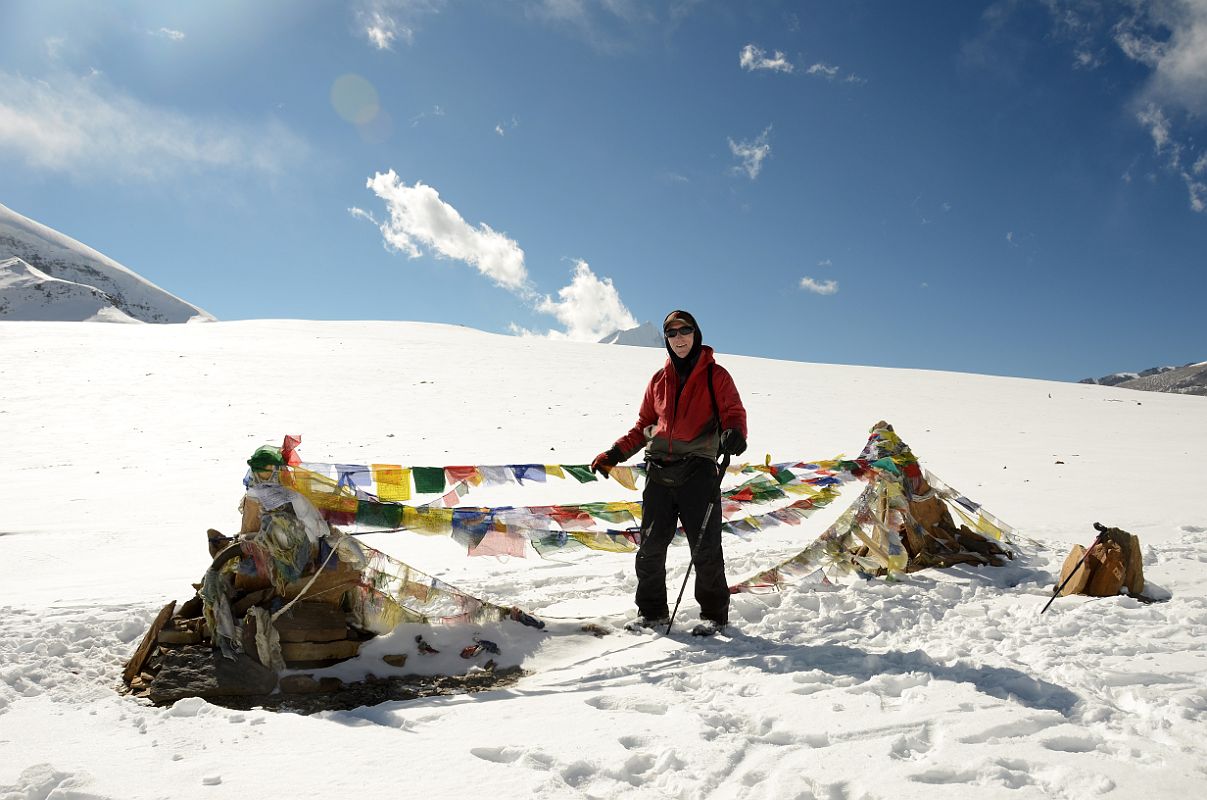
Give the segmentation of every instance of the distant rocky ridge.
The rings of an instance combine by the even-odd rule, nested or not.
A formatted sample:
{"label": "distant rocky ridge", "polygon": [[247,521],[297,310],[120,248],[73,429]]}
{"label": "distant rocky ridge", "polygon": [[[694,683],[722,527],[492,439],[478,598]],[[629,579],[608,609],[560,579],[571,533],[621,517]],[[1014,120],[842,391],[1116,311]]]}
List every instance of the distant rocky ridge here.
{"label": "distant rocky ridge", "polygon": [[661,330],[650,322],[646,321],[636,328],[615,331],[599,340],[601,344],[619,344],[663,348],[663,338]]}
{"label": "distant rocky ridge", "polygon": [[214,320],[207,312],[165,291],[126,267],[83,244],[50,228],[25,217],[0,204],[0,320],[111,321],[165,323]]}
{"label": "distant rocky ridge", "polygon": [[1115,373],[1096,379],[1090,378],[1082,379],[1080,383],[1093,384],[1149,391],[1207,396],[1207,361],[1178,367],[1171,366],[1155,367],[1139,373]]}

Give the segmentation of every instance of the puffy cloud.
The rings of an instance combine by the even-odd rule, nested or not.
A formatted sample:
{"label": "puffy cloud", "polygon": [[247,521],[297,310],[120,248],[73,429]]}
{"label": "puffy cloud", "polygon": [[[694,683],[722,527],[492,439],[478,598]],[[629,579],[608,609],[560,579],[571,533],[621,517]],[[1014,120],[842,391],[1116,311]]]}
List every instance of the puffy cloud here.
{"label": "puffy cloud", "polygon": [[500,286],[518,292],[530,291],[523,251],[515,241],[484,223],[475,227],[466,222],[455,208],[442,200],[434,188],[418,181],[410,187],[392,170],[386,173],[379,173],[367,181],[367,187],[386,203],[390,219],[379,226],[387,245],[414,258],[421,257],[426,249],[438,256],[467,263]]}
{"label": "puffy cloud", "polygon": [[282,174],[307,155],[309,147],[281,123],[269,120],[257,125],[222,119],[205,119],[146,104],[109,86],[96,74],[89,79],[63,74],[41,81],[0,72],[0,153],[8,152],[24,160],[30,167],[73,176],[91,177],[99,174],[124,179],[153,180],[176,177],[183,171],[212,170]]}
{"label": "puffy cloud", "polygon": [[820,281],[807,276],[800,280],[800,288],[819,295],[826,296],[836,294],[839,290],[839,286],[837,280],[828,280]]}
{"label": "puffy cloud", "polygon": [[811,75],[820,76],[828,79],[832,79],[836,77],[840,71],[838,67],[818,62],[812,65],[806,70],[806,74]]}
{"label": "puffy cloud", "polygon": [[761,172],[763,161],[771,154],[771,146],[768,140],[773,126],[769,125],[755,140],[735,142],[731,137],[728,141],[731,153],[741,161],[740,166],[734,168],[737,172],[743,172],[752,180],[756,179]]}
{"label": "puffy cloud", "polygon": [[546,296],[536,306],[536,310],[553,316],[565,327],[564,332],[552,331],[549,338],[562,338],[579,341],[596,341],[617,330],[625,330],[636,327],[638,323],[622,301],[610,278],[600,278],[595,275],[586,261],[578,260],[575,265],[571,282],[558,291],[558,300]]}
{"label": "puffy cloud", "polygon": [[787,73],[793,73],[794,67],[788,60],[784,53],[776,50],[772,57],[768,58],[764,50],[752,44],[748,44],[740,50],[739,61],[740,67],[748,71],[763,70],[777,71]]}
{"label": "puffy cloud", "polygon": [[[638,323],[626,307],[610,278],[596,276],[586,261],[576,260],[571,281],[553,296],[540,294],[531,286],[523,252],[518,243],[484,223],[472,227],[433,187],[419,182],[410,187],[392,170],[369,179],[366,186],[385,202],[389,219],[380,223],[369,212],[356,208],[348,210],[353,216],[371,221],[379,228],[386,246],[416,259],[427,253],[471,265],[497,285],[512,292],[540,313],[554,317],[565,328],[543,334],[549,338],[594,342],[617,330],[636,327]],[[512,332],[521,335],[541,335],[512,324]]]}

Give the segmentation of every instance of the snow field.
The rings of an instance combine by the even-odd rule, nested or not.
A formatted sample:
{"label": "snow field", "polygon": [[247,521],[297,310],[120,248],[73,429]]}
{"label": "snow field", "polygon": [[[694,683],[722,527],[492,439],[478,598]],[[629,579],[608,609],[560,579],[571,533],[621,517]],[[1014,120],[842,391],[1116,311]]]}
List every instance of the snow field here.
{"label": "snow field", "polygon": [[[1151,395],[1084,385],[718,357],[734,373],[751,417],[751,457],[813,458],[857,453],[872,422],[888,418],[929,469],[1034,539],[1005,569],[925,571],[902,579],[734,597],[732,636],[702,642],[685,635],[698,613],[688,591],[673,637],[619,633],[596,639],[564,620],[543,635],[509,626],[480,632],[530,673],[508,689],[309,716],[225,709],[194,699],[157,709],[113,693],[122,665],[160,605],[185,596],[205,565],[204,529],[233,527],[243,461],[256,445],[301,432],[303,456],[316,461],[390,461],[420,465],[588,461],[630,425],[645,381],[662,359],[648,349],[519,340],[450,327],[399,323],[248,322],[168,327],[0,322],[0,434],[7,466],[0,524],[0,798],[207,798],[240,795],[327,797],[342,792],[549,798],[1108,798],[1197,796],[1207,789],[1207,522],[1194,493],[1204,484],[1207,407],[1200,398]],[[446,538],[397,535],[386,548],[417,567],[488,599],[506,599],[550,615],[612,617],[631,610],[631,556],[602,555],[567,561],[469,559]],[[1038,617],[1069,544],[1091,540],[1093,520],[1126,528],[1145,544],[1145,576],[1169,602],[1147,605],[1128,598],[1062,598]],[[726,542],[731,577],[769,565],[808,543],[845,506],[841,500],[797,529],[782,527]],[[466,502],[538,504],[631,495],[615,485],[551,483],[471,493]],[[448,657],[473,631],[445,630],[431,635]],[[670,594],[677,592],[687,553],[671,550]]]}

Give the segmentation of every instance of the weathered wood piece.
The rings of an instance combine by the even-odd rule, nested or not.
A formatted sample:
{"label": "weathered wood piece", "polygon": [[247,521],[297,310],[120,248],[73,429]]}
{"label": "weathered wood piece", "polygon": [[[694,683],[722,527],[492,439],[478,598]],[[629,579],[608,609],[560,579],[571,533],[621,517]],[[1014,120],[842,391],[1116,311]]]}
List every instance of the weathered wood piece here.
{"label": "weathered wood piece", "polygon": [[200,631],[188,629],[173,629],[165,628],[159,632],[157,639],[158,643],[162,645],[166,645],[175,646],[201,643],[202,637]]}
{"label": "weathered wood piece", "polygon": [[346,639],[341,641],[323,642],[282,642],[282,655],[287,664],[336,661],[348,659],[356,656],[359,650],[360,642]]}
{"label": "weathered wood piece", "polygon": [[348,629],[345,614],[336,607],[322,602],[312,601],[299,601],[273,622],[282,643],[291,642],[327,642],[348,639]]}
{"label": "weathered wood piece", "polygon": [[127,664],[123,672],[123,681],[128,685],[143,669],[154,647],[157,643],[159,633],[170,618],[177,603],[173,600],[162,608]]}

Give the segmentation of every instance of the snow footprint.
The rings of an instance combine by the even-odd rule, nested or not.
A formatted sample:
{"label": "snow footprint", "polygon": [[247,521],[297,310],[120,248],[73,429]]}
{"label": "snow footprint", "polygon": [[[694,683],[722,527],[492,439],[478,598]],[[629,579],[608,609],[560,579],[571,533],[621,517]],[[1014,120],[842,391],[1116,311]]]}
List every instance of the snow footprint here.
{"label": "snow footprint", "polygon": [[622,698],[614,698],[602,696],[588,699],[585,704],[602,711],[634,711],[640,713],[655,715],[665,715],[668,710],[667,704],[650,700],[642,700],[634,697]]}
{"label": "snow footprint", "polygon": [[1104,742],[1096,737],[1081,735],[1060,735],[1042,741],[1042,745],[1048,749],[1056,752],[1071,753],[1086,753],[1098,751]]}
{"label": "snow footprint", "polygon": [[470,754],[483,760],[500,764],[511,764],[518,760],[526,752],[523,748],[507,747],[478,747],[469,749]]}
{"label": "snow footprint", "polygon": [[913,761],[920,760],[934,747],[929,723],[923,723],[916,732],[898,737],[893,743],[890,749],[890,755],[893,759]]}
{"label": "snow footprint", "polygon": [[978,733],[959,738],[959,742],[965,744],[975,744],[996,743],[1002,740],[1029,736],[1057,725],[1063,724],[1067,721],[1058,714],[1027,717],[1019,720],[988,728]]}

